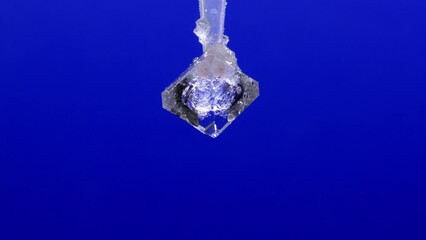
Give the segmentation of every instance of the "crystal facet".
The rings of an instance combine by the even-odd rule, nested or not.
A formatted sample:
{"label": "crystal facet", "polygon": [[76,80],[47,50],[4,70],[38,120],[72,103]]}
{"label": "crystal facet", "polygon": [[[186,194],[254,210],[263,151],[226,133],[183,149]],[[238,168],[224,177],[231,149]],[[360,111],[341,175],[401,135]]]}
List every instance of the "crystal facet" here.
{"label": "crystal facet", "polygon": [[201,19],[197,21],[197,26],[194,32],[198,37],[204,48],[204,52],[202,56],[195,59],[192,65],[173,83],[163,91],[162,96],[164,108],[177,115],[202,132],[212,137],[216,137],[249,105],[258,97],[259,93],[258,82],[245,75],[240,69],[237,64],[237,60],[234,53],[226,46],[228,39],[223,33],[223,25],[226,2],[225,0],[200,0]]}

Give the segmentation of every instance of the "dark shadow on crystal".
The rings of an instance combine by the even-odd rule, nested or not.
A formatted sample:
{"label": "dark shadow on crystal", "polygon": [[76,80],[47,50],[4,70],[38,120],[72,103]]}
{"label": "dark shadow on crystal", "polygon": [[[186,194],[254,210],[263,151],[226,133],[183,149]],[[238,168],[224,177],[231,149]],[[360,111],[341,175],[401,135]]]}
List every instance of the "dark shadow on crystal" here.
{"label": "dark shadow on crystal", "polygon": [[198,118],[197,114],[185,105],[182,101],[182,95],[190,80],[188,77],[187,77],[176,83],[171,86],[165,91],[163,93],[163,99],[167,99],[167,101],[163,101],[163,107],[178,116],[186,118],[192,125],[197,126],[199,125]]}
{"label": "dark shadow on crystal", "polygon": [[250,78],[242,73],[239,74],[240,83],[239,83],[242,89],[242,93],[240,97],[235,103],[229,110],[229,115],[227,120],[232,121],[244,111],[259,95],[259,91],[258,82]]}

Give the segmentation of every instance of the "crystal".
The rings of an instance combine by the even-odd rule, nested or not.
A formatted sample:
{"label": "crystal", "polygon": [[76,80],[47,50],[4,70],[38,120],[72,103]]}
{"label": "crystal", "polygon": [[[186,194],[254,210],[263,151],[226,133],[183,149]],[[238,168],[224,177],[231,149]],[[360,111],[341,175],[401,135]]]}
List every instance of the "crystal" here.
{"label": "crystal", "polygon": [[258,82],[245,75],[238,66],[234,52],[227,47],[228,37],[223,34],[224,30],[224,23],[226,0],[200,0],[200,7],[201,17],[196,23],[196,28],[194,32],[198,37],[200,42],[203,46],[204,53],[200,57],[195,59],[188,69],[173,83],[162,92],[163,108],[180,117],[205,134],[215,138],[241,114],[259,95],[259,89]]}

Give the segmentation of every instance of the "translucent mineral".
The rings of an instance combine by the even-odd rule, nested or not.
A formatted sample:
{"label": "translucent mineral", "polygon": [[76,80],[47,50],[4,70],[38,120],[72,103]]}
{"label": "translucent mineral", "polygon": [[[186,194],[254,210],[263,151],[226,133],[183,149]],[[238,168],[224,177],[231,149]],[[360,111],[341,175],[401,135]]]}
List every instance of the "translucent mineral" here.
{"label": "translucent mineral", "polygon": [[201,17],[196,23],[197,28],[193,31],[199,38],[200,42],[203,46],[204,53],[200,57],[195,59],[192,65],[173,83],[163,91],[162,96],[163,107],[167,110],[178,116],[205,134],[215,138],[241,114],[259,95],[259,89],[258,82],[245,75],[238,66],[234,52],[227,47],[228,38],[223,34],[226,0],[200,0],[200,5]]}

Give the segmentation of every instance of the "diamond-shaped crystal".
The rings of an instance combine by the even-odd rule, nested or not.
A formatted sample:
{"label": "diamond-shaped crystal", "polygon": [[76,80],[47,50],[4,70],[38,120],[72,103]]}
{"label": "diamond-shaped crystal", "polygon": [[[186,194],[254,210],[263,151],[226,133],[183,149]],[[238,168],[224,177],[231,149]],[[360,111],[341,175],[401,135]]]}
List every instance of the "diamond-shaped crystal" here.
{"label": "diamond-shaped crystal", "polygon": [[259,96],[258,82],[245,75],[238,67],[234,53],[223,44],[210,45],[206,52],[192,64],[186,72],[162,93],[163,107],[173,113],[185,120],[202,132],[213,137],[217,137],[241,112]]}

